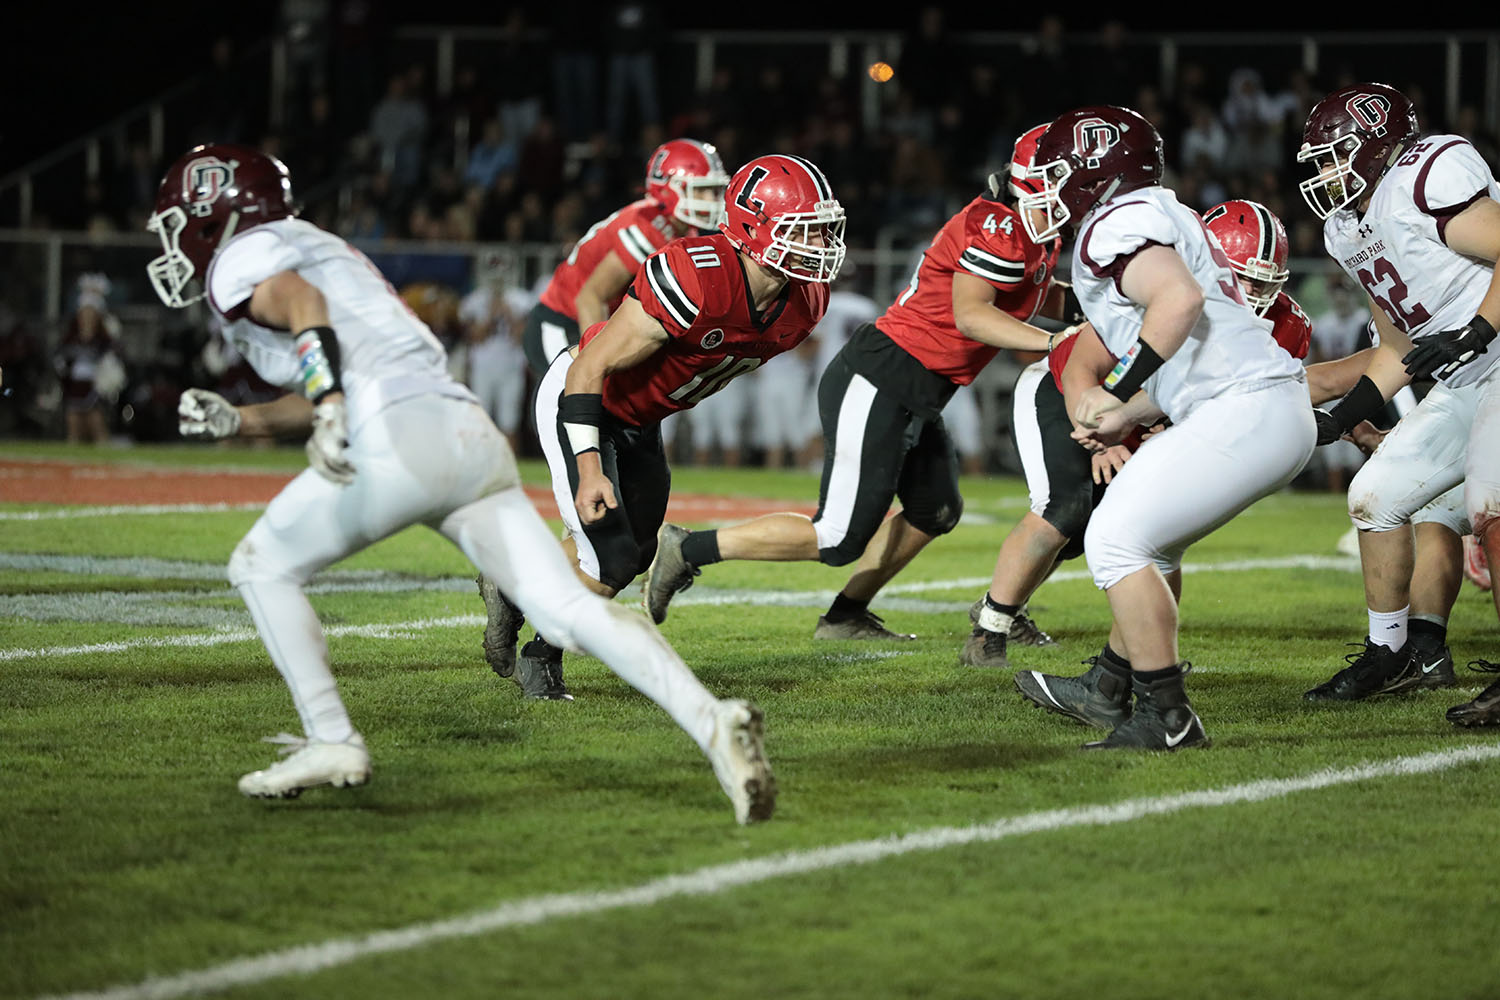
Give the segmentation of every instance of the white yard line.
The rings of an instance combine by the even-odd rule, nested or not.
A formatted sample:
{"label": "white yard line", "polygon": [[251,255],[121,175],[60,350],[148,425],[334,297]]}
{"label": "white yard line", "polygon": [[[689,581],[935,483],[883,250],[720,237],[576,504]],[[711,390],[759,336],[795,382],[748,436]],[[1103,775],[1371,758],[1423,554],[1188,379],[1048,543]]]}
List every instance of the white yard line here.
{"label": "white yard line", "polygon": [[[61,656],[119,653],[141,648],[199,648],[256,640],[256,634],[249,628],[222,628],[211,631],[160,637],[145,637],[94,644],[0,649],[0,662]],[[820,607],[833,599],[834,591],[725,589],[699,587],[674,599],[675,606],[734,605],[801,607]],[[877,603],[882,609],[920,613],[950,613],[966,610],[969,603],[902,600],[902,595],[922,592],[969,589],[988,585],[987,576],[911,583],[886,587]],[[1296,555],[1284,557],[1183,564],[1184,573],[1246,571],[1289,568],[1358,571],[1360,562],[1354,557]],[[413,638],[431,629],[484,626],[486,620],[477,614],[424,619],[385,624],[335,626],[326,630],[329,637],[351,636],[382,638]],[[350,579],[337,584],[313,585],[309,590],[334,592],[469,588],[470,584],[457,578],[436,584],[410,580],[404,585],[377,571],[350,571]],[[1087,570],[1055,572],[1048,582],[1062,582],[1089,579]],[[27,557],[0,558],[0,564],[21,563],[32,566]],[[106,572],[123,572],[123,560],[109,562]],[[5,601],[0,598],[0,615],[5,612]],[[61,561],[74,568],[70,557]],[[341,571],[329,571],[328,576],[336,576]],[[89,563],[84,556],[75,561]]]}
{"label": "white yard line", "polygon": [[1486,743],[1279,779],[1267,779],[1219,788],[1024,814],[968,827],[943,827],[709,866],[617,890],[556,894],[524,898],[464,916],[271,952],[193,971],[90,992],[67,994],[67,1000],[163,1000],[257,984],[289,975],[307,974],[380,955],[414,950],[435,942],[477,936],[508,928],[535,925],[562,918],[647,906],[674,899],[711,896],[774,879],[870,863],[914,853],[940,850],[1077,827],[1110,826],[1197,808],[1212,808],[1277,799],[1298,793],[1381,778],[1436,773],[1466,764],[1500,759],[1500,744]]}
{"label": "white yard line", "polygon": [[211,504],[131,505],[77,507],[58,509],[15,511],[0,511],[0,521],[35,521],[128,515],[192,514],[206,513],[260,511],[266,507],[266,503],[246,503],[238,504],[217,503]]}

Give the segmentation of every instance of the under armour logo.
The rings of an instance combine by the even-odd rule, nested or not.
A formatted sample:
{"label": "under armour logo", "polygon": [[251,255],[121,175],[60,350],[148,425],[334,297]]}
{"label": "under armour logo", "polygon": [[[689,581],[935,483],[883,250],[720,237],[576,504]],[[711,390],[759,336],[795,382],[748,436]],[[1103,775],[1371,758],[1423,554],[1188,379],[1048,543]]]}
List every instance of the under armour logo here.
{"label": "under armour logo", "polygon": [[1373,227],[1365,225],[1360,225],[1358,228],[1358,235],[1360,239],[1367,239],[1373,235]]}

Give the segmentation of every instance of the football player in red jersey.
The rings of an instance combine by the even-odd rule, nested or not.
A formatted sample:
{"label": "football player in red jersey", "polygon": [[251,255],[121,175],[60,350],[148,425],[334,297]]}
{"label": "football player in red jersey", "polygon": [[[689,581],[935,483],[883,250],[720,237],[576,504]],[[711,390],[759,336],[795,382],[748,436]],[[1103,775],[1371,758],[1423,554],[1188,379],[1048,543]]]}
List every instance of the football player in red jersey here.
{"label": "football player in red jersey", "polygon": [[[843,262],[845,214],[821,170],[800,156],[768,155],[751,160],[734,175],[727,189],[719,234],[684,237],[648,257],[620,308],[606,321],[586,329],[580,347],[557,355],[537,391],[536,414],[554,490],[581,578],[596,592],[611,597],[650,565],[666,508],[671,479],[659,431],[662,418],[695,405],[731,381],[800,344],[826,311],[830,284]],[[561,650],[540,636],[525,645],[517,662],[514,647],[521,623],[520,612],[498,593],[487,596],[486,656],[509,661],[530,696],[567,698],[561,670]]]}
{"label": "football player in red jersey", "polygon": [[578,343],[580,331],[606,319],[616,308],[647,257],[674,239],[694,231],[712,231],[718,226],[723,210],[725,188],[729,179],[714,145],[683,138],[669,141],[655,149],[648,164],[644,196],[590,227],[557,269],[530,315],[522,338],[529,366],[539,379],[557,353]]}
{"label": "football player in red jersey", "polygon": [[[991,177],[989,188],[945,224],[925,253],[906,288],[876,322],[858,327],[821,377],[818,396],[826,446],[818,512],[812,520],[793,513],[774,514],[714,531],[688,532],[674,525],[664,526],[644,597],[653,620],[663,621],[672,595],[689,585],[701,567],[724,559],[815,560],[838,566],[859,560],[855,572],[817,625],[815,639],[914,639],[891,631],[867,607],[878,590],[934,538],[956,527],[962,510],[955,450],[939,414],[959,386],[968,384],[1001,349],[1046,351],[1050,336],[1029,323],[1036,315],[1062,316],[1066,287],[1051,281],[1060,241],[1037,243],[1027,237],[1014,203],[1014,185],[998,174]],[[1025,170],[1041,129],[1032,129],[1017,142],[1012,160]],[[887,519],[892,500],[900,498],[901,510]]]}
{"label": "football player in red jersey", "polygon": [[[1015,385],[1013,425],[1032,506],[1002,544],[989,590],[970,610],[973,629],[960,654],[962,664],[1000,669],[1008,666],[1007,645],[1018,642],[1016,618],[1058,562],[1082,555],[1084,531],[1108,484],[1141,441],[1140,432],[1103,451],[1091,454],[1071,437],[1073,428],[1061,392],[1063,373],[1074,348],[1083,343],[1091,353],[1105,350],[1091,326],[1085,325],[1075,334],[1060,335],[1048,357],[1024,370]],[[1289,243],[1283,223],[1268,209],[1255,202],[1235,200],[1213,207],[1204,216],[1205,224],[1224,249],[1249,304],[1259,315],[1272,321],[1274,340],[1296,359],[1305,359],[1311,342],[1311,322],[1282,287],[1288,279]],[[1165,575],[1174,595],[1180,595],[1181,577],[1176,571]],[[1051,639],[1033,625],[1023,633],[1043,639],[1028,644],[1042,645]]]}

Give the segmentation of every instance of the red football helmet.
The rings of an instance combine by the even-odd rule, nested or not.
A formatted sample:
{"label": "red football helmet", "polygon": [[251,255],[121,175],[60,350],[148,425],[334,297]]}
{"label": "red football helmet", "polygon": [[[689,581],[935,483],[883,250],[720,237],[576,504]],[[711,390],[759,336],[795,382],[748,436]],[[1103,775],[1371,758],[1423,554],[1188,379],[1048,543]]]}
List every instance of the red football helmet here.
{"label": "red football helmet", "polygon": [[846,215],[821,170],[805,158],[787,155],[765,155],[752,160],[738,170],[730,182],[725,197],[725,217],[719,227],[735,247],[763,266],[770,267],[800,281],[832,282],[845,258],[844,232]]}
{"label": "red football helmet", "polygon": [[1033,163],[1039,141],[1048,128],[1050,123],[1044,123],[1033,127],[1022,134],[1014,144],[1010,166],[1008,184],[1010,193],[1019,200],[1023,196],[1041,193],[1042,186],[1038,180],[1029,176]]}
{"label": "red football helmet", "polygon": [[689,139],[675,139],[662,144],[653,153],[649,162],[645,186],[648,197],[654,199],[675,219],[701,230],[713,230],[723,218],[725,189],[730,179],[714,146]]}
{"label": "red football helmet", "polygon": [[[1023,223],[1034,242],[1041,242],[1058,234],[1065,227],[1076,228],[1088,211],[1116,195],[1160,183],[1164,166],[1162,139],[1150,122],[1131,109],[1114,106],[1090,106],[1066,112],[1051,123],[1038,141],[1029,177],[1040,182],[1040,191],[1019,198]],[[1045,216],[1047,227],[1037,231],[1032,209]]]}
{"label": "red football helmet", "polygon": [[1246,200],[1231,200],[1209,210],[1203,217],[1205,225],[1217,240],[1238,275],[1247,300],[1259,315],[1264,316],[1275,301],[1290,275],[1288,267],[1289,241],[1282,221],[1262,204]]}
{"label": "red football helmet", "polygon": [[1298,162],[1313,162],[1318,173],[1298,185],[1305,201],[1318,217],[1326,219],[1335,212],[1356,202],[1365,192],[1373,188],[1419,130],[1413,108],[1407,98],[1394,88],[1378,83],[1362,83],[1333,92],[1317,104],[1310,113],[1304,129],[1304,142],[1297,156]]}
{"label": "red football helmet", "polygon": [[[165,253],[148,263],[148,275],[160,299],[169,307],[182,308],[203,297],[201,282],[216,251],[234,235],[248,228],[296,214],[287,167],[276,158],[245,146],[219,144],[198,146],[183,155],[167,170],[146,228],[160,237]],[[201,284],[196,294],[185,296],[184,291],[195,277]]]}

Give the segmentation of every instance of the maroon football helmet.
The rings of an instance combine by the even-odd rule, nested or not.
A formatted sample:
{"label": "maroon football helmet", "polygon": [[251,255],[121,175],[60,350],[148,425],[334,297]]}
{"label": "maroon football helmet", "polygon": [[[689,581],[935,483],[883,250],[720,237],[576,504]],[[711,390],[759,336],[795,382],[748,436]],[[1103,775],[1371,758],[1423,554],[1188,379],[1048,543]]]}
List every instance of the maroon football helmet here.
{"label": "maroon football helmet", "polygon": [[757,157],[740,168],[732,177],[725,198],[725,216],[719,227],[733,245],[758,263],[801,281],[828,283],[835,278],[847,252],[843,237],[847,217],[823,172],[810,161],[798,156],[774,154]]}
{"label": "maroon football helmet", "polygon": [[1263,204],[1247,200],[1231,200],[1209,209],[1203,216],[1204,224],[1218,241],[1240,279],[1246,299],[1259,315],[1264,316],[1291,275],[1287,263],[1289,256],[1289,241],[1283,222]]}
{"label": "maroon football helmet", "polygon": [[[1091,209],[1119,194],[1160,183],[1164,165],[1163,143],[1153,124],[1131,109],[1115,106],[1089,106],[1067,112],[1055,119],[1038,141],[1029,177],[1040,182],[1040,191],[1019,198],[1023,223],[1033,241],[1042,242],[1058,234],[1065,227],[1076,228]],[[1032,210],[1044,216],[1048,227],[1039,231]]]}
{"label": "maroon football helmet", "polygon": [[[287,167],[278,159],[246,146],[217,144],[197,146],[175,161],[165,174],[146,228],[160,236],[165,253],[148,263],[148,275],[159,297],[169,307],[182,308],[203,297],[202,280],[215,253],[234,235],[248,228],[296,214]],[[195,277],[201,285],[195,295],[183,294]]]}
{"label": "maroon football helmet", "polygon": [[1298,162],[1313,162],[1317,174],[1298,185],[1305,201],[1318,217],[1326,219],[1335,212],[1354,203],[1372,189],[1419,130],[1413,108],[1405,96],[1390,86],[1377,83],[1361,83],[1331,93],[1311,110],[1304,129],[1304,142],[1297,156]]}

